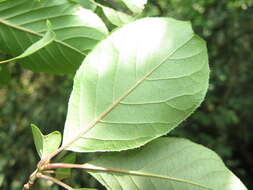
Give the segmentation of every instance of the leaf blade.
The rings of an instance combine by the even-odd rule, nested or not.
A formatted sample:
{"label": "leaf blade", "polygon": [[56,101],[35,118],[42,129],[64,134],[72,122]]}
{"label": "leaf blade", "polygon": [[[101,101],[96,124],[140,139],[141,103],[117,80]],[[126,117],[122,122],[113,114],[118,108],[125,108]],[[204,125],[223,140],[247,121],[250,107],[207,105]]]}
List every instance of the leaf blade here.
{"label": "leaf blade", "polygon": [[75,151],[104,151],[123,150],[138,147],[158,137],[167,133],[185,119],[199,106],[203,99],[208,88],[209,71],[206,46],[205,42],[194,34],[189,23],[167,18],[146,18],[127,25],[118,30],[98,45],[94,51],[88,56],[78,71],[75,78],[73,90],[69,102],[68,112],[64,132],[63,144],[72,144],[67,149]]}
{"label": "leaf blade", "polygon": [[31,127],[33,136],[36,149],[41,159],[42,159],[49,155],[53,152],[58,149],[61,143],[61,133],[57,131],[55,131],[47,135],[44,135],[42,134],[37,126],[33,124],[31,124]]}
{"label": "leaf blade", "polygon": [[132,12],[136,14],[140,14],[143,10],[145,5],[147,2],[147,0],[121,0]]}
{"label": "leaf blade", "polygon": [[118,26],[119,27],[129,23],[135,20],[133,19],[135,18],[131,17],[131,16],[119,11],[117,11],[111,8],[103,6],[101,6],[104,13],[107,18],[110,22],[116,26]]}
{"label": "leaf blade", "polygon": [[191,190],[202,189],[211,189],[216,190],[220,189],[229,190],[246,190],[246,188],[238,178],[233,173],[228,170],[216,153],[202,146],[189,141],[189,140],[177,138],[161,138],[155,140],[144,147],[140,149],[122,152],[120,153],[106,153],[99,158],[89,163],[88,166],[96,168],[97,167],[109,168],[108,171],[98,171],[94,172],[90,171],[88,172],[109,189],[116,189],[121,188],[122,190],[127,189],[150,190],[174,188],[175,189],[187,189]]}
{"label": "leaf blade", "polygon": [[38,72],[46,72],[59,74],[74,73],[86,55],[86,52],[92,49],[97,43],[99,41],[105,38],[108,32],[104,24],[94,12],[82,8],[78,4],[69,2],[68,0],[58,1],[45,0],[40,2],[25,0],[18,1],[12,0],[0,3],[0,30],[1,28],[0,37],[1,49],[5,52],[13,56],[16,56],[20,54],[32,44],[42,38],[43,34],[47,31],[44,25],[45,20],[50,20],[53,28],[56,34],[56,40],[44,49],[30,57],[20,61],[23,67]]}
{"label": "leaf blade", "polygon": [[33,44],[25,50],[22,54],[18,56],[8,60],[0,61],[0,64],[6,63],[14,61],[21,59],[22,59],[31,55],[35,53],[43,48],[44,48],[51,43],[52,43],[56,36],[51,27],[51,25],[49,21],[47,22],[48,30],[47,32],[40,40]]}

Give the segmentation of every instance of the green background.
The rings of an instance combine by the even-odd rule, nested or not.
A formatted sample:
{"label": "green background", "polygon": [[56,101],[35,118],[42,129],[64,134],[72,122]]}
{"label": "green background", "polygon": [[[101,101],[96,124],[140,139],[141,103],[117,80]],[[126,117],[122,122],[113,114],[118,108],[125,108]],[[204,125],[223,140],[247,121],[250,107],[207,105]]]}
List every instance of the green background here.
{"label": "green background", "polygon": [[[144,11],[145,16],[171,16],[178,19],[191,21],[195,31],[207,41],[209,52],[211,73],[210,86],[205,102],[189,119],[168,135],[185,137],[204,145],[215,151],[220,155],[227,165],[245,184],[249,189],[253,189],[253,136],[252,132],[253,100],[253,55],[252,51],[253,43],[253,0],[248,0],[150,0]],[[72,76],[58,76],[42,73],[35,73],[23,69],[17,64],[9,64],[8,68],[11,74],[11,79],[8,84],[0,87],[0,189],[19,190],[35,167],[39,157],[36,152],[32,138],[30,123],[34,123],[39,126],[44,134],[57,130],[62,131],[65,120],[68,100],[72,87]],[[83,172],[78,171],[73,173],[73,179],[67,182],[75,187],[96,187],[101,190],[103,189],[95,180]],[[61,189],[44,181],[40,181],[33,189]],[[85,161],[81,153],[77,158],[80,163]],[[90,154],[84,158],[88,160],[98,154]],[[6,55],[0,53],[1,59],[7,59]]]}

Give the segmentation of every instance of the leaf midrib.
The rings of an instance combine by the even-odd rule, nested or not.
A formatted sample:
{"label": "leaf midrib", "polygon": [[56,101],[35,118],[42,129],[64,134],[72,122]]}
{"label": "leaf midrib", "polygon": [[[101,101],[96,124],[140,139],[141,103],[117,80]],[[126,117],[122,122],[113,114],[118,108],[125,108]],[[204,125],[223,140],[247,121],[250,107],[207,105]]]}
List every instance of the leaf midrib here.
{"label": "leaf midrib", "polygon": [[98,166],[91,164],[84,164],[83,167],[84,165],[83,169],[90,171],[95,171],[108,172],[115,173],[126,174],[130,176],[128,177],[134,176],[138,176],[154,178],[162,179],[181,183],[195,186],[210,190],[216,190],[214,189],[209,187],[192,181],[180,178],[168,176],[156,174],[148,172],[144,172],[132,170],[126,170],[111,168],[106,168]]}
{"label": "leaf midrib", "polygon": [[[6,21],[2,19],[0,19],[0,24],[2,24],[9,27],[13,28],[20,31],[34,35],[42,38],[43,36],[42,34],[35,32],[26,28],[22,27],[19,26]],[[75,51],[83,56],[86,56],[86,54],[77,49],[72,46],[70,46],[70,45],[63,42],[59,40],[55,40],[57,39],[53,40],[55,42],[66,47],[71,49]]]}
{"label": "leaf midrib", "polygon": [[95,119],[86,126],[83,131],[82,131],[72,139],[61,146],[60,150],[63,150],[69,146],[80,138],[91,129],[98,123],[109,113],[125,98],[134,90],[154,72],[163,64],[177,51],[181,48],[191,40],[192,40],[195,35],[192,33],[190,37],[178,47],[162,60],[160,64],[159,64],[155,67],[142,78],[138,81],[116,101],[103,112]]}

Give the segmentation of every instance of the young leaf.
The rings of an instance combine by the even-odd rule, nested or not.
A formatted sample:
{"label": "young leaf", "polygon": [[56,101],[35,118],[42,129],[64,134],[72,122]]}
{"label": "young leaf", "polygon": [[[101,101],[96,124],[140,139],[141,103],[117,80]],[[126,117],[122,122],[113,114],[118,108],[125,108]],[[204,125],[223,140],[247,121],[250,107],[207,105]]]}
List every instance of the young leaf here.
{"label": "young leaf", "polygon": [[50,44],[55,38],[55,34],[52,29],[51,26],[51,24],[48,20],[47,22],[48,30],[44,37],[40,39],[40,40],[33,44],[29,47],[20,55],[14,58],[8,60],[2,61],[0,61],[0,64],[14,61],[27,57],[33,54]]}
{"label": "young leaf", "polygon": [[117,26],[122,26],[131,22],[134,21],[134,18],[129,15],[126,14],[122,12],[114,10],[114,9],[108,7],[102,6],[102,9],[105,15],[109,21],[113,24]]}
{"label": "young leaf", "polygon": [[38,127],[33,124],[31,125],[33,136],[33,137],[35,144],[37,152],[41,158],[42,159],[49,155],[51,153],[58,149],[61,143],[61,133],[57,131],[55,131],[49,134],[44,136],[40,131]]}
{"label": "young leaf", "polygon": [[44,23],[48,19],[52,24],[52,28],[56,35],[56,39],[49,45],[42,49],[38,52],[24,59],[17,61],[25,68],[37,72],[43,72],[63,74],[68,73],[74,73],[80,65],[86,55],[86,52],[92,49],[98,42],[106,37],[108,33],[108,31],[104,23],[96,14],[89,10],[82,8],[79,4],[71,2],[67,0],[45,0],[41,1],[21,0],[9,0],[0,3],[0,49],[14,57],[21,54],[26,49],[34,43],[42,38],[47,29]]}
{"label": "young leaf", "polygon": [[[71,169],[67,168],[58,168],[57,170],[56,168],[55,175],[56,173],[56,178],[60,180],[67,178],[69,178],[71,175]],[[61,159],[60,162],[61,163],[75,163],[76,159],[76,154],[74,153],[70,153],[72,154],[69,154]]]}
{"label": "young leaf", "polygon": [[136,14],[140,14],[143,10],[145,5],[147,2],[147,0],[121,0],[132,12]]}
{"label": "young leaf", "polygon": [[138,147],[154,139],[167,133],[188,117],[200,104],[204,98],[208,85],[209,72],[207,51],[205,42],[193,33],[190,23],[176,20],[171,18],[145,18],[124,26],[113,33],[105,40],[100,43],[89,55],[85,60],[79,69],[75,77],[73,90],[70,97],[67,118],[65,125],[63,143],[66,147],[69,143],[68,150],[81,152],[104,151],[115,151],[128,149]]}
{"label": "young leaf", "polygon": [[165,189],[186,190],[245,190],[247,189],[239,179],[230,171],[226,167],[217,154],[210,150],[202,146],[189,141],[189,140],[177,138],[160,138],[139,149],[127,151],[119,153],[105,153],[98,159],[89,163],[88,167],[109,168],[107,171],[90,171],[89,173],[93,176],[108,189],[113,190],[121,189],[122,190],[161,190]]}

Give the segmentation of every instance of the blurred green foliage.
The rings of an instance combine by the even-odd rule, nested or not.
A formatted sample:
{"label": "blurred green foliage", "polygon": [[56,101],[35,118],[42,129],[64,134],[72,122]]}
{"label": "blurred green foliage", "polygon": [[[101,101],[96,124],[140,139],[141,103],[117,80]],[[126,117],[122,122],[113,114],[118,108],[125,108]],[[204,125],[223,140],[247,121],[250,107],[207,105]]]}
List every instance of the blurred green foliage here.
{"label": "blurred green foliage", "polygon": [[[171,16],[183,20],[190,20],[193,24],[194,30],[201,36],[207,40],[211,70],[210,87],[205,101],[199,109],[184,123],[169,134],[189,138],[214,150],[223,158],[226,164],[235,174],[239,176],[249,189],[253,189],[253,132],[252,128],[253,122],[253,85],[253,56],[252,52],[253,42],[253,0],[154,0],[150,0],[142,16]],[[39,158],[36,153],[32,138],[30,123],[38,125],[44,134],[57,130],[62,131],[64,127],[68,98],[72,88],[72,76],[56,76],[32,72],[21,69],[18,64],[9,64],[8,68],[11,74],[11,79],[8,84],[0,87],[0,189],[19,190],[35,167]],[[77,187],[97,187],[103,189],[89,176],[83,172],[75,172],[70,183]],[[33,188],[37,190],[44,189],[61,189],[45,181],[41,181]],[[78,163],[84,161],[79,154]],[[89,159],[95,155],[91,154],[84,159]],[[0,53],[0,59],[5,59],[4,55]]]}

